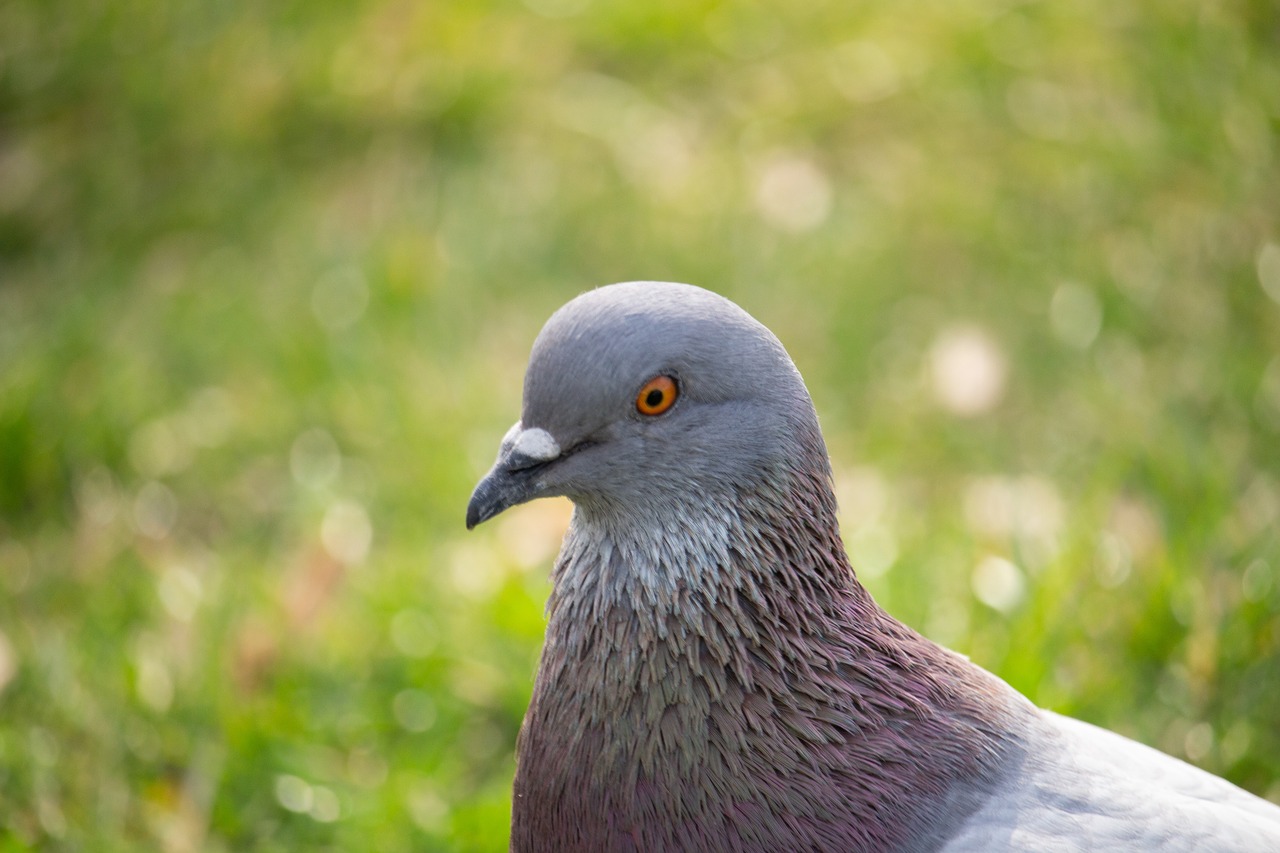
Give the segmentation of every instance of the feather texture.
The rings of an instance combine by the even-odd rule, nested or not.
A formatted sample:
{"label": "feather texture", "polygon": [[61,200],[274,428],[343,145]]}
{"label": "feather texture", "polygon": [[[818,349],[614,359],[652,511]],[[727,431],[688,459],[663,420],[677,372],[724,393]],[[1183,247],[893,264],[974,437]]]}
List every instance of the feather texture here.
{"label": "feather texture", "polygon": [[[577,507],[553,574],[547,635],[532,698],[518,742],[511,845],[513,851],[917,851],[1280,850],[1280,809],[1193,767],[1111,733],[1036,708],[998,678],[914,632],[879,608],[855,578],[839,535],[826,448],[804,384],[778,340],[729,301],[687,285],[632,283],[586,293],[555,314],[537,340],[526,379],[524,412],[468,508],[469,526],[519,502],[552,493],[571,496]],[[676,379],[680,399],[659,418],[643,418],[630,403],[655,374]],[[519,450],[534,445],[551,449],[537,456]]]}

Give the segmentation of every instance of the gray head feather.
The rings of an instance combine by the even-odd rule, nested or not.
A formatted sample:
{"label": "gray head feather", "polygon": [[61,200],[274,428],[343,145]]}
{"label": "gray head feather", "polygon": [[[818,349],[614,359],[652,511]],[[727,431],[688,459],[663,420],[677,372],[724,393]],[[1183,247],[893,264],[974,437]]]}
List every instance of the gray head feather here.
{"label": "gray head feather", "polygon": [[[798,468],[826,472],[827,462],[814,410],[803,381],[782,345],[771,332],[726,298],[687,284],[631,281],[590,291],[569,302],[552,316],[534,343],[525,382],[522,418],[515,436],[504,447],[495,468],[477,490],[468,519],[473,524],[516,502],[552,495],[568,495],[586,514],[614,517],[618,523],[702,495],[717,494]],[[676,379],[680,397],[670,410],[656,417],[638,413],[635,400],[644,383],[661,374]],[[544,430],[560,453],[553,459],[535,459],[512,451],[521,431]]]}

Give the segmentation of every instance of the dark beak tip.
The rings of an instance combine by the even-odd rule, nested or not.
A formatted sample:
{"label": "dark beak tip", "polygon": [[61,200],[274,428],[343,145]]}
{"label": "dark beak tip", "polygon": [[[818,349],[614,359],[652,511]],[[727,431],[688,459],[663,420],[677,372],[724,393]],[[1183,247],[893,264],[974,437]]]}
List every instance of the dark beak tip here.
{"label": "dark beak tip", "polygon": [[465,521],[467,530],[471,530],[498,514],[510,504],[504,500],[502,485],[504,478],[492,472],[478,483],[470,498],[467,508]]}
{"label": "dark beak tip", "polygon": [[470,531],[487,519],[489,515],[485,513],[478,498],[478,494],[473,494],[467,506],[465,521],[466,529]]}
{"label": "dark beak tip", "polygon": [[545,466],[541,464],[531,464],[522,456],[508,454],[501,458],[476,486],[469,500],[466,515],[466,528],[470,530],[510,508],[539,496],[540,488],[536,480],[536,473]]}

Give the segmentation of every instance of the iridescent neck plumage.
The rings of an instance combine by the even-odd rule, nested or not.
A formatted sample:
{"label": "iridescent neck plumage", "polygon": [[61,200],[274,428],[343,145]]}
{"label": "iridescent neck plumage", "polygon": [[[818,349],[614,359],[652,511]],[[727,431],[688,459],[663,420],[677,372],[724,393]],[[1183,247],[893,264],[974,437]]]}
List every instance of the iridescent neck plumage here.
{"label": "iridescent neck plumage", "polygon": [[643,839],[652,849],[717,845],[744,828],[731,815],[744,814],[753,837],[778,845],[838,844],[843,849],[892,849],[929,836],[929,826],[968,804],[951,795],[987,775],[1012,712],[1001,683],[904,627],[880,610],[853,577],[837,532],[834,501],[825,473],[748,491],[681,499],[679,517],[647,516],[647,526],[579,511],[557,564],[546,646],[519,750],[514,838],[554,838],[566,845],[608,847],[614,832]]}

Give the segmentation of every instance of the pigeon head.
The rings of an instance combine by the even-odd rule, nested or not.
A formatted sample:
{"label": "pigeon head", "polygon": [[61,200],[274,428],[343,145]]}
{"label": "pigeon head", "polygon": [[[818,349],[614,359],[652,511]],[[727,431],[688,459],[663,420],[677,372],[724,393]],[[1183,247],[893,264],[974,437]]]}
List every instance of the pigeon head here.
{"label": "pigeon head", "polygon": [[618,520],[653,515],[691,498],[779,484],[793,471],[826,472],[826,456],[811,399],[787,352],[772,333],[731,301],[698,287],[676,283],[632,282],[601,287],[571,300],[550,318],[534,343],[525,379],[522,417],[504,436],[494,467],[477,486],[466,512],[469,529],[514,505],[540,497],[567,496],[587,515]]}

